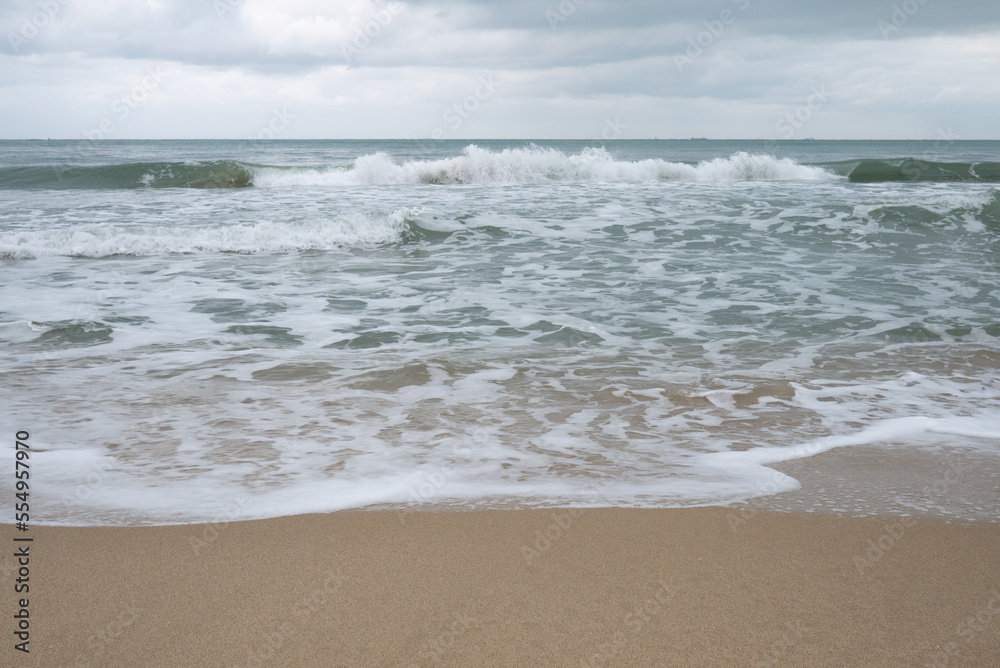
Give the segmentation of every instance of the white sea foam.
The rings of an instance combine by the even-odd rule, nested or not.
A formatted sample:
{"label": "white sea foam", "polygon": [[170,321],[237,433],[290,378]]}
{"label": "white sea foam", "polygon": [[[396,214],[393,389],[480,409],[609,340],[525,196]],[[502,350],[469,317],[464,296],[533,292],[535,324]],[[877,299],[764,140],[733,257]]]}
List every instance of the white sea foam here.
{"label": "white sea foam", "polygon": [[434,160],[395,162],[387,154],[379,153],[357,157],[352,169],[255,168],[253,183],[257,187],[428,184],[525,184],[555,182],[734,181],[781,181],[786,180],[841,181],[845,178],[822,169],[767,155],[738,152],[729,157],[700,162],[694,165],[657,159],[630,161],[616,160],[605,148],[586,148],[576,155],[567,155],[555,149],[535,147],[492,151],[470,144],[460,156]]}
{"label": "white sea foam", "polygon": [[[275,170],[293,180],[312,173],[319,187],[205,189],[173,188],[0,192],[0,244],[7,257],[37,257],[28,261],[0,261],[1,431],[32,430],[39,522],[69,524],[153,523],[228,520],[383,504],[684,506],[719,503],[775,494],[812,483],[783,463],[837,448],[853,485],[883,488],[885,483],[852,460],[852,449],[893,451],[921,461],[909,477],[918,498],[944,460],[976,461],[984,479],[1000,468],[1000,397],[994,224],[980,213],[994,202],[995,187],[981,184],[850,184],[839,182],[662,181],[658,161],[627,162],[536,151],[534,171],[524,169],[526,149],[519,154],[481,151],[477,169],[467,157],[397,164],[374,158],[339,177],[379,182],[394,174],[412,186],[326,188],[331,171]],[[994,520],[1000,513],[995,486],[965,482],[960,494],[932,501],[960,518]],[[733,158],[677,167],[689,177],[771,172]],[[437,173],[451,170],[476,187],[421,186],[420,175]],[[483,187],[487,177],[548,181],[523,187]],[[876,511],[900,511],[891,499]]]}
{"label": "white sea foam", "polygon": [[[354,440],[355,455],[341,475],[320,472],[338,453],[334,444],[301,439],[278,445],[281,456],[272,462],[271,484],[248,487],[243,480],[257,465],[213,462],[201,444],[181,445],[176,455],[190,467],[204,469],[200,475],[156,475],[142,467],[94,448],[42,450],[33,461],[42,476],[37,491],[53,521],[40,517],[40,524],[145,523],[179,523],[220,520],[229,510],[238,511],[235,519],[252,519],[355,508],[376,504],[456,504],[466,507],[522,505],[669,507],[726,504],[799,489],[797,480],[768,466],[805,458],[835,449],[898,442],[913,444],[931,437],[955,436],[982,440],[985,449],[996,449],[992,418],[957,417],[938,419],[919,417],[887,419],[857,431],[781,447],[763,446],[741,451],[671,453],[649,449],[641,456],[629,451],[601,451],[588,435],[585,423],[597,413],[582,411],[546,435],[531,439],[530,449],[494,441],[492,435],[442,439],[432,447],[418,438],[387,449],[370,431],[365,440]],[[538,474],[547,468],[563,466],[586,455],[614,460],[625,470],[637,467],[639,474],[597,478]],[[505,474],[501,462],[514,462],[515,468]]]}
{"label": "white sea foam", "polygon": [[395,242],[402,239],[407,228],[407,221],[416,214],[411,210],[401,209],[386,215],[358,213],[331,217],[317,217],[297,222],[288,222],[267,220],[256,223],[206,226],[100,223],[0,233],[0,258],[28,258],[46,256],[90,257],[96,258],[120,255],[147,256],[176,253],[219,252],[252,253],[273,253],[307,250],[327,250],[340,247]]}
{"label": "white sea foam", "polygon": [[38,326],[30,321],[15,321],[17,322],[0,323],[0,341],[11,342],[22,342],[32,340],[45,331],[45,328]]}
{"label": "white sea foam", "polygon": [[[628,359],[601,361],[585,353],[553,350],[548,359],[424,363],[422,353],[331,350],[313,343],[308,353],[266,349],[177,353],[154,346],[131,352],[128,344],[91,367],[72,360],[31,361],[31,375],[7,374],[9,399],[19,415],[39,419],[18,397],[27,386],[42,407],[59,402],[63,412],[49,417],[36,436],[40,522],[65,524],[211,522],[234,510],[239,520],[328,511],[376,504],[457,504],[463,507],[543,506],[547,505],[672,507],[729,503],[798,489],[798,480],[769,466],[856,446],[903,448],[933,457],[974,451],[995,461],[1000,450],[996,391],[989,379],[955,381],[913,373],[877,380],[810,382],[811,387],[779,380],[708,379],[662,366],[646,381],[633,372],[615,375]],[[231,321],[213,325],[209,314],[169,314],[167,320],[196,341],[210,340]],[[73,416],[102,414],[100,421],[81,421]],[[86,387],[86,394],[70,395],[66,387]]]}

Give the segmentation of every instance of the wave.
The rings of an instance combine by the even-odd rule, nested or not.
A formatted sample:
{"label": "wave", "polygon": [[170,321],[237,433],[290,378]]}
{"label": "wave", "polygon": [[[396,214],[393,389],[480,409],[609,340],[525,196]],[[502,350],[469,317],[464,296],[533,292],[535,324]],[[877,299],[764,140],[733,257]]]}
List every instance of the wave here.
{"label": "wave", "polygon": [[735,153],[727,157],[693,163],[653,159],[631,161],[615,159],[606,149],[589,147],[572,156],[552,148],[532,146],[494,151],[469,144],[458,156],[429,160],[395,161],[383,152],[356,157],[351,165],[302,167],[252,164],[233,160],[174,162],[145,162],[90,166],[50,165],[0,168],[0,189],[83,189],[305,187],[424,184],[447,185],[474,184],[535,184],[557,182],[645,182],[668,181],[712,182],[741,181],[847,181],[858,183],[917,181],[942,182],[1000,182],[1000,162],[963,163],[934,162],[911,158],[855,160],[820,164],[805,164],[767,154]]}
{"label": "wave", "polygon": [[693,164],[655,159],[632,161],[617,160],[603,148],[587,148],[575,155],[567,155],[555,149],[534,146],[493,151],[470,144],[460,155],[441,159],[395,162],[385,152],[361,156],[348,166],[295,167],[251,164],[230,160],[199,162],[149,162],[91,166],[71,166],[59,165],[0,168],[0,189],[125,189],[148,188],[212,188],[434,184],[526,184],[556,182],[752,181],[807,180],[814,181],[843,180],[840,176],[820,167],[799,164],[791,160],[762,154],[735,153],[731,156]]}
{"label": "wave", "polygon": [[110,165],[82,166],[53,165],[0,168],[0,189],[134,189],[151,187],[168,188],[238,188],[252,185],[254,170],[252,165],[230,160],[196,162],[142,162]]}
{"label": "wave", "polygon": [[768,155],[739,152],[729,157],[691,164],[654,159],[635,161],[618,161],[603,148],[585,148],[577,155],[567,155],[555,149],[532,146],[525,148],[492,151],[470,144],[461,155],[447,158],[396,163],[383,152],[356,158],[352,169],[286,169],[262,168],[255,171],[254,185],[265,187],[303,185],[490,184],[526,184],[556,182],[728,181],[837,180],[843,178],[820,167],[801,165],[789,159],[781,159]]}
{"label": "wave", "polygon": [[22,231],[0,235],[0,258],[27,259],[42,256],[61,256],[98,258],[118,255],[149,256],[178,253],[220,252],[254,254],[279,253],[313,250],[332,250],[340,247],[401,242],[411,235],[420,234],[420,228],[413,222],[419,213],[409,209],[401,209],[388,214],[359,214],[297,222],[262,222],[246,225],[186,227],[181,226],[93,224],[61,229]]}
{"label": "wave", "polygon": [[892,160],[867,160],[838,163],[830,166],[832,172],[844,174],[851,182],[866,183],[918,181],[941,182],[1000,182],[1000,163],[992,162],[964,163],[937,162],[911,158]]}

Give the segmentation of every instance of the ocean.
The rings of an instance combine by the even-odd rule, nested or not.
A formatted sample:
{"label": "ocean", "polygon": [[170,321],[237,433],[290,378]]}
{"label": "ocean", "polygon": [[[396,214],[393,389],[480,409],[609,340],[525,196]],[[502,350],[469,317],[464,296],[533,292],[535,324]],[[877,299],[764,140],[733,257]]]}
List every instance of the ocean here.
{"label": "ocean", "polygon": [[[1000,504],[1000,141],[320,141],[0,141],[0,423],[12,453],[16,431],[30,432],[32,522],[61,525],[142,525],[260,518],[352,508],[671,507],[739,503],[777,509],[864,515],[890,514],[999,521]],[[839,474],[826,478],[811,463],[836,454]],[[797,461],[803,474],[781,472]]]}

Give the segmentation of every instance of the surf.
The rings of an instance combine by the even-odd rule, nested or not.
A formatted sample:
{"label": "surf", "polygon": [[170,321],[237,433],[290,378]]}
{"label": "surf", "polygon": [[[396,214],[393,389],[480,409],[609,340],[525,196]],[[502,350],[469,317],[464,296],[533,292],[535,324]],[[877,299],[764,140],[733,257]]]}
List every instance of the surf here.
{"label": "surf", "polygon": [[619,160],[603,147],[588,147],[573,155],[554,149],[535,146],[492,150],[469,144],[460,155],[428,160],[397,161],[383,151],[359,156],[347,165],[321,165],[311,166],[263,165],[227,160],[175,162],[143,162],[105,165],[43,165],[0,168],[0,189],[117,189],[172,188],[218,189],[254,187],[308,187],[426,185],[498,185],[556,183],[685,181],[696,182],[748,181],[838,181],[844,178],[821,167],[798,164],[791,159],[743,152],[695,163],[675,162],[661,159]]}
{"label": "surf", "polygon": [[0,190],[30,190],[41,189],[64,190],[167,188],[238,188],[252,186],[254,166],[232,160],[191,162],[140,162],[104,165],[75,165],[59,164],[5,167],[0,168]]}
{"label": "surf", "polygon": [[254,186],[275,187],[300,185],[319,186],[428,184],[433,185],[490,185],[599,182],[713,181],[779,181],[784,180],[837,181],[843,178],[822,168],[799,164],[789,159],[763,154],[735,153],[728,157],[693,163],[675,162],[659,159],[628,161],[618,160],[603,147],[588,147],[575,154],[568,155],[556,149],[532,146],[494,151],[473,145],[464,148],[461,155],[437,159],[396,162],[385,152],[358,157],[349,169],[260,168],[255,171]]}
{"label": "surf", "polygon": [[585,147],[575,154],[532,144],[520,148],[488,149],[471,143],[457,155],[427,159],[398,160],[385,151],[364,154],[339,164],[290,165],[258,164],[229,159],[176,161],[154,161],[93,165],[51,164],[0,167],[0,190],[148,189],[153,188],[217,189],[426,185],[449,186],[474,185],[526,185],[551,183],[760,182],[794,181],[868,183],[912,182],[961,182],[1000,183],[1000,162],[944,162],[914,158],[869,158],[807,164],[765,153],[737,151],[728,156],[698,161],[673,161],[661,158],[622,160],[603,147]]}
{"label": "surf", "polygon": [[1000,162],[941,162],[910,158],[890,160],[867,160],[845,163],[841,163],[839,171],[845,171],[849,181],[856,183],[910,182],[984,182],[993,183],[1000,182]]}

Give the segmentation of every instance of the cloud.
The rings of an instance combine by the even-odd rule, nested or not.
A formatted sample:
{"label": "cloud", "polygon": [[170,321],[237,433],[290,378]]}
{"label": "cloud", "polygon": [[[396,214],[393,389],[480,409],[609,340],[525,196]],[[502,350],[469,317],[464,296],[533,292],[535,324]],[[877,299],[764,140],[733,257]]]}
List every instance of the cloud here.
{"label": "cloud", "polygon": [[630,114],[630,136],[772,136],[783,109],[796,108],[814,86],[826,86],[831,99],[810,123],[810,136],[932,136],[938,122],[964,127],[963,136],[994,137],[1000,132],[987,111],[998,103],[994,77],[1000,60],[1000,3],[927,1],[804,3],[787,0],[719,0],[715,3],[567,0],[550,2],[337,0],[10,0],[0,14],[0,31],[6,38],[0,52],[2,136],[76,136],[106,116],[111,105],[154,63],[173,72],[134,115],[116,127],[116,136],[242,136],[280,105],[300,110],[287,136],[429,136],[450,107],[470,94],[480,76],[494,76],[502,86],[460,130],[462,136],[550,136],[571,130],[597,137],[608,113]]}

